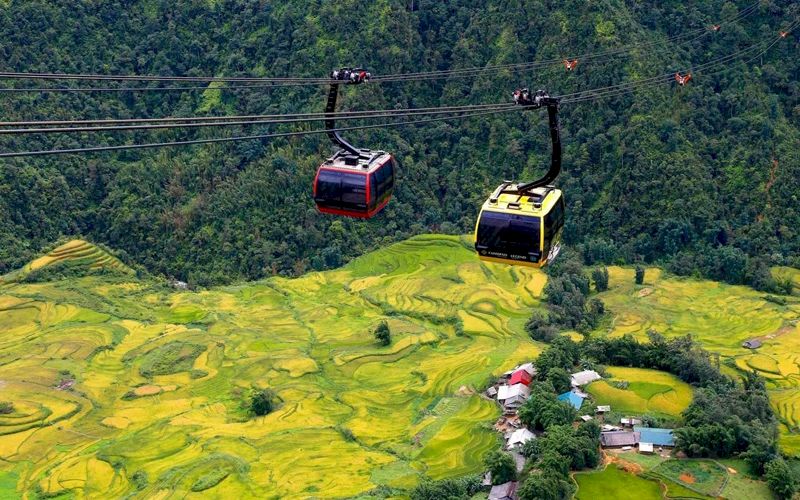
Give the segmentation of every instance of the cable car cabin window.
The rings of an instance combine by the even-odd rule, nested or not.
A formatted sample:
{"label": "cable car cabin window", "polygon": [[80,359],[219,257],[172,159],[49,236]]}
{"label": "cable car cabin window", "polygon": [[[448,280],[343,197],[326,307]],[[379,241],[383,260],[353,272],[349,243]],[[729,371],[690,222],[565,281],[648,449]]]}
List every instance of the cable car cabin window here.
{"label": "cable car cabin window", "polygon": [[384,171],[386,178],[386,184],[383,191],[391,191],[394,185],[395,163],[393,159],[392,159],[384,165],[380,170]]}
{"label": "cable car cabin window", "polygon": [[564,222],[564,206],[563,197],[561,197],[552,208],[550,212],[546,214],[544,219],[545,223],[544,234],[544,246],[543,253],[548,254],[552,245],[553,240],[563,226]]}
{"label": "cable car cabin window", "polygon": [[365,209],[367,205],[366,201],[366,183],[367,177],[364,175],[343,173],[341,185],[341,206],[345,209]]}
{"label": "cable car cabin window", "polygon": [[374,209],[377,205],[377,201],[380,197],[378,193],[378,188],[379,184],[377,175],[376,171],[370,174],[370,187],[369,208],[370,210]]}
{"label": "cable car cabin window", "polygon": [[362,175],[330,170],[321,170],[317,179],[317,187],[315,199],[316,203],[322,207],[348,209],[366,209],[366,176]]}
{"label": "cable car cabin window", "polygon": [[540,239],[540,217],[534,217],[485,211],[481,214],[477,238],[477,245],[487,256],[511,259],[515,260],[538,261],[541,254],[539,245]]}

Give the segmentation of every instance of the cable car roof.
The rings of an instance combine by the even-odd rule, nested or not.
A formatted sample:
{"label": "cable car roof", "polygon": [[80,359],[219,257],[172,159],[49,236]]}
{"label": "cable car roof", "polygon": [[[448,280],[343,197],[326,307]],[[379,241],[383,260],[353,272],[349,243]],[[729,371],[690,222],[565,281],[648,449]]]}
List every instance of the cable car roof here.
{"label": "cable car roof", "polygon": [[366,149],[361,149],[358,155],[351,154],[347,151],[343,150],[338,151],[335,155],[327,159],[321,166],[321,168],[334,168],[344,170],[351,170],[355,172],[367,172],[384,164],[391,159],[391,155],[384,151],[373,151]]}
{"label": "cable car roof", "polygon": [[549,212],[553,207],[561,195],[561,191],[551,186],[539,187],[522,194],[507,191],[516,191],[517,184],[503,184],[484,204],[482,209],[510,213],[517,213],[523,215],[532,215],[541,216]]}

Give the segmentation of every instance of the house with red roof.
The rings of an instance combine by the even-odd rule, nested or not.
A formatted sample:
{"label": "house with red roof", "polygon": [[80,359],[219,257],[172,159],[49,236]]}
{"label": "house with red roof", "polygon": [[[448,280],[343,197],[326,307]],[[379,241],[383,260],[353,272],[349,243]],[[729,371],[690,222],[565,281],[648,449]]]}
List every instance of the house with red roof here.
{"label": "house with red roof", "polygon": [[531,375],[527,371],[523,369],[519,369],[513,373],[509,381],[509,385],[514,385],[519,383],[523,384],[527,386],[531,384],[532,379]]}

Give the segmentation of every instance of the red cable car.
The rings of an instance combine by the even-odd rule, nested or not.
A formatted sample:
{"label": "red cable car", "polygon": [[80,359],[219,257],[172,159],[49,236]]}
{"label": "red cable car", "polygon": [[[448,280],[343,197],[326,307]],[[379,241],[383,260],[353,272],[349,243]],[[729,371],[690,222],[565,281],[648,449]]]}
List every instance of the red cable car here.
{"label": "red cable car", "polygon": [[[317,171],[314,182],[313,193],[315,203],[318,210],[323,213],[362,218],[371,218],[380,212],[389,202],[394,189],[396,168],[396,163],[392,155],[387,152],[356,148],[341,137],[335,127],[335,110],[338,93],[339,81],[349,84],[358,84],[367,82],[370,75],[365,70],[344,68],[331,73],[332,82],[330,88],[326,110],[326,130],[331,141],[342,149],[324,162]],[[351,78],[355,73],[358,78]]]}
{"label": "red cable car", "polygon": [[314,199],[319,212],[361,218],[371,218],[382,210],[389,202],[394,186],[395,162],[391,154],[381,151],[361,150],[358,156],[345,150],[338,152],[319,167],[314,183]]}

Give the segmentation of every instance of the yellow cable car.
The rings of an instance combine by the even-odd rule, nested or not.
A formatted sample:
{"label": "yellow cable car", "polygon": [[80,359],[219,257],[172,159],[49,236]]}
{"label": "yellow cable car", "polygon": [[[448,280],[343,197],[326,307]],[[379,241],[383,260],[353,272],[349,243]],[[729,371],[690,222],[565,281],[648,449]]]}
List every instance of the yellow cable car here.
{"label": "yellow cable car", "polygon": [[481,260],[536,267],[541,267],[552,261],[560,251],[560,242],[564,221],[564,201],[562,192],[550,186],[536,188],[525,194],[515,194],[518,184],[503,183],[484,204],[480,213],[475,231],[475,247]]}
{"label": "yellow cable car", "polygon": [[483,205],[475,229],[475,247],[480,260],[535,267],[542,267],[555,259],[561,248],[560,242],[564,224],[565,208],[563,193],[550,184],[559,176],[561,165],[561,148],[558,118],[558,100],[539,90],[533,97],[526,89],[514,92],[514,100],[518,104],[532,108],[547,106],[548,110],[552,148],[550,170],[540,179],[526,183],[503,182]]}

